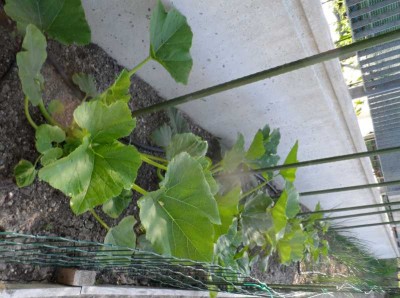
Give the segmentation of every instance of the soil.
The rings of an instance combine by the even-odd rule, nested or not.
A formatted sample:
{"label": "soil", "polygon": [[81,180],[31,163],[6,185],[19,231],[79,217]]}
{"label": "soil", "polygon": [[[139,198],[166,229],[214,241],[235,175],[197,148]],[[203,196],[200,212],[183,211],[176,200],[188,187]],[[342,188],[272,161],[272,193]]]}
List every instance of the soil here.
{"label": "soil", "polygon": [[[60,236],[76,239],[102,242],[106,232],[89,213],[76,217],[69,208],[69,198],[38,179],[31,186],[19,189],[13,179],[13,167],[23,158],[34,162],[38,156],[34,144],[34,131],[25,118],[23,103],[24,98],[18,76],[18,71],[15,61],[15,55],[19,48],[19,42],[9,30],[0,26],[0,97],[0,227],[4,230],[30,234]],[[67,108],[70,112],[80,103],[81,93],[71,82],[71,78],[74,73],[82,72],[93,75],[99,91],[106,89],[115,79],[123,68],[96,45],[80,46],[65,46],[53,41],[48,42],[48,58],[42,72],[46,81],[44,98],[46,104],[52,99],[60,99]],[[0,263],[0,281],[49,281],[53,279],[54,269],[17,265],[5,265]],[[149,137],[152,131],[168,120],[162,111],[137,118],[137,127],[131,136],[124,141],[139,145],[139,151],[150,153],[144,149],[152,145]],[[159,102],[163,100],[151,86],[136,76],[132,78],[130,107],[133,110]],[[276,258],[273,257],[267,273],[253,273],[264,282],[285,283],[292,284],[296,274],[296,266],[280,266]],[[158,179],[154,168],[145,164],[141,167],[136,184],[148,190],[155,190],[158,185]],[[220,158],[219,143],[217,139],[187,118],[192,131],[209,142],[209,156],[214,159]],[[133,282],[124,276],[108,273],[99,275],[98,283],[107,283],[128,284]],[[31,108],[31,114],[34,121],[40,124],[43,120],[37,109]],[[138,213],[136,204],[131,204],[122,216]],[[100,208],[96,211],[111,226],[117,224],[117,220],[112,220],[103,214]],[[136,192],[133,196],[134,202],[139,198]],[[64,116],[63,121],[69,122],[70,118]]]}

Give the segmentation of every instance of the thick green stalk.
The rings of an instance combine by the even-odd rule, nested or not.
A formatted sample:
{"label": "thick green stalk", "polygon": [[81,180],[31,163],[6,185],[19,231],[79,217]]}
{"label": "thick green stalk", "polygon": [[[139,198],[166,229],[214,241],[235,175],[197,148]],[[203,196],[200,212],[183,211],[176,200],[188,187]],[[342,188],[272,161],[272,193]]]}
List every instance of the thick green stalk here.
{"label": "thick green stalk", "polygon": [[134,74],[149,61],[151,60],[151,57],[149,56],[141,62],[131,70],[129,71],[129,75],[132,76]]}
{"label": "thick green stalk", "polygon": [[111,229],[110,228],[100,217],[93,209],[91,209],[89,210],[94,217],[107,231]]}
{"label": "thick green stalk", "polygon": [[331,193],[339,192],[356,190],[372,188],[383,187],[391,186],[400,184],[400,180],[394,180],[396,181],[391,181],[379,183],[366,184],[362,185],[357,185],[353,186],[336,188],[320,190],[315,191],[305,192],[299,193],[300,196],[307,196],[324,194]]}
{"label": "thick green stalk", "polygon": [[137,184],[133,184],[132,189],[143,195],[147,195],[148,192],[142,188],[138,185]]}
{"label": "thick green stalk", "polygon": [[395,40],[400,38],[400,29],[393,31],[363,40],[355,42],[349,45],[334,49],[308,57],[269,69],[240,78],[204,89],[156,104],[133,112],[134,117],[145,114],[154,112],[195,100],[239,87],[283,74],[306,67],[310,66],[332,59],[372,47],[381,44]]}
{"label": "thick green stalk", "polygon": [[157,161],[161,162],[166,163],[168,164],[168,160],[167,160],[163,158],[147,154],[143,153],[139,153],[143,156],[146,157],[155,161]]}
{"label": "thick green stalk", "polygon": [[40,102],[38,106],[39,106],[39,109],[46,120],[52,125],[58,125],[56,121],[53,118],[48,112],[43,102]]}
{"label": "thick green stalk", "polygon": [[270,181],[266,181],[262,183],[261,183],[252,189],[245,193],[241,195],[240,200],[244,198],[258,190],[267,185]]}
{"label": "thick green stalk", "polygon": [[314,214],[327,213],[331,213],[348,211],[352,211],[356,210],[373,208],[390,206],[399,205],[400,205],[400,202],[388,202],[390,203],[373,204],[369,205],[365,205],[349,207],[332,209],[324,210],[310,211],[298,213],[297,217],[298,216],[301,216]]}
{"label": "thick green stalk", "polygon": [[38,127],[36,123],[35,123],[31,117],[30,113],[29,112],[29,100],[26,96],[24,102],[24,109],[25,115],[28,121],[32,127],[36,130]]}
{"label": "thick green stalk", "polygon": [[141,154],[140,156],[141,160],[149,164],[166,171],[167,169],[167,167],[152,160]]}

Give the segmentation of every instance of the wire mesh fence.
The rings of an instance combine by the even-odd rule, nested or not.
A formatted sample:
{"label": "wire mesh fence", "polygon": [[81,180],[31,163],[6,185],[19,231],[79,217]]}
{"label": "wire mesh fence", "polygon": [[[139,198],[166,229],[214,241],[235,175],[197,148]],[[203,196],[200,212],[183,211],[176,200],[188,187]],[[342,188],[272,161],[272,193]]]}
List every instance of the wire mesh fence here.
{"label": "wire mesh fence", "polygon": [[262,297],[316,297],[339,292],[346,293],[383,293],[388,290],[380,287],[357,287],[349,283],[337,285],[331,284],[296,284],[292,285],[282,284],[266,284],[244,272],[223,267],[213,264],[178,258],[162,256],[151,252],[87,241],[75,240],[63,237],[47,236],[36,236],[11,232],[0,232],[0,263],[29,265],[33,266],[75,268],[100,272],[112,271],[113,273],[122,274],[138,280],[146,280],[148,285],[165,288],[219,292],[224,292]]}
{"label": "wire mesh fence", "polygon": [[46,236],[35,236],[10,232],[0,232],[0,262],[6,263],[71,268],[98,271],[111,270],[115,273],[125,274],[131,277],[149,280],[152,284],[164,287],[197,290],[217,291],[250,295],[255,295],[263,297],[274,297],[273,292],[266,284],[242,272],[212,264],[184,259],[162,256],[152,252],[138,250],[125,247],[121,247],[94,242],[74,240],[62,237]]}

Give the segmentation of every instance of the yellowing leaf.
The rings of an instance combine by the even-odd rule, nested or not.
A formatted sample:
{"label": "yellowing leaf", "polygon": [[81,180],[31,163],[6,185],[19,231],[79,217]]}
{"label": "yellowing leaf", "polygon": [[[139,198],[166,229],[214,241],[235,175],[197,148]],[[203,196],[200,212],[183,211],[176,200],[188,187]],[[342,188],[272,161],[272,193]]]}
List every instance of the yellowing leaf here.
{"label": "yellowing leaf", "polygon": [[137,121],[131,117],[131,111],[125,102],[118,101],[108,106],[99,101],[92,101],[90,102],[86,102],[77,107],[77,108],[74,112],[74,118],[76,122],[81,128],[85,128],[91,135],[91,141],[98,143],[112,142],[116,139],[128,136],[135,126]]}
{"label": "yellowing leaf", "polygon": [[241,187],[237,186],[226,194],[222,195],[216,195],[216,199],[221,220],[221,225],[215,225],[215,233],[216,231],[215,239],[217,239],[222,235],[227,233],[229,228],[231,225],[235,216],[239,213],[238,206],[239,201],[241,192]]}
{"label": "yellowing leaf", "polygon": [[16,182],[19,187],[23,187],[28,186],[33,183],[37,173],[32,163],[28,161],[23,159],[15,166],[14,170],[14,174],[16,178]]}
{"label": "yellowing leaf", "polygon": [[[293,146],[288,155],[284,163],[285,165],[288,164],[296,163],[298,162],[297,157],[298,146],[298,142],[296,141],[295,145]],[[296,175],[297,168],[291,168],[287,169],[284,169],[280,170],[280,174],[281,174],[283,178],[291,182],[294,182]]]}
{"label": "yellowing leaf", "polygon": [[17,54],[17,63],[19,71],[18,73],[21,81],[23,91],[25,95],[35,107],[42,102],[42,87],[44,83],[44,79],[40,71],[46,59],[47,55],[46,49],[47,45],[45,37],[38,28],[31,24],[26,27],[26,34],[22,46],[23,50]]}
{"label": "yellowing leaf", "polygon": [[125,69],[124,68],[113,84],[100,95],[99,98],[102,102],[108,105],[112,104],[118,101],[121,101],[125,103],[128,103],[131,97],[130,94],[130,84],[131,84],[129,72]]}

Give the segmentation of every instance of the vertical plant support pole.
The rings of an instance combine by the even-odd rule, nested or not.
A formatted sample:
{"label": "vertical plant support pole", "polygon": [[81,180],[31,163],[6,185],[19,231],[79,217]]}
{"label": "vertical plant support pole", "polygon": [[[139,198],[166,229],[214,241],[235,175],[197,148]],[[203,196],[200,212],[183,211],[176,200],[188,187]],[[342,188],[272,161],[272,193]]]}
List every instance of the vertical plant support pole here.
{"label": "vertical plant support pole", "polygon": [[391,181],[379,183],[368,184],[351,186],[347,187],[336,188],[320,190],[315,191],[305,192],[299,193],[299,195],[304,197],[305,196],[317,195],[331,193],[356,190],[372,188],[383,187],[391,186],[400,184],[400,180],[394,180],[396,181]]}
{"label": "vertical plant support pole", "polygon": [[373,204],[369,205],[365,205],[349,207],[333,209],[329,210],[325,210],[311,211],[298,213],[298,216],[310,215],[311,214],[330,213],[340,212],[347,211],[352,211],[356,210],[373,208],[380,207],[391,206],[400,205],[400,202],[388,202],[390,203]]}
{"label": "vertical plant support pole", "polygon": [[368,157],[376,155],[381,155],[388,154],[396,152],[400,152],[400,146],[388,148],[381,149],[362,152],[336,156],[325,158],[299,162],[296,163],[286,164],[274,166],[262,168],[250,171],[250,173],[261,173],[269,171],[276,171],[284,169],[297,168],[305,167],[309,166],[335,162],[349,160],[359,158]]}
{"label": "vertical plant support pole", "polygon": [[327,217],[319,219],[314,220],[317,221],[326,221],[344,219],[353,218],[367,216],[385,213],[400,211],[400,209],[397,209],[393,210],[384,210],[371,212],[354,214],[350,214],[341,216],[331,217]]}
{"label": "vertical plant support pole", "polygon": [[158,111],[167,108],[182,104],[191,101],[232,89],[273,77],[306,67],[314,65],[325,61],[343,56],[378,45],[392,41],[400,38],[400,29],[394,31],[376,36],[371,38],[355,42],[349,45],[321,53],[295,61],[282,65],[259,72],[240,78],[204,89],[156,104],[133,112],[134,117],[145,114]]}
{"label": "vertical plant support pole", "polygon": [[399,224],[400,222],[400,221],[388,221],[390,222],[385,222],[375,223],[359,225],[350,226],[336,227],[332,227],[329,229],[338,230],[344,230],[357,228],[361,228],[374,226],[385,225],[390,225]]}

